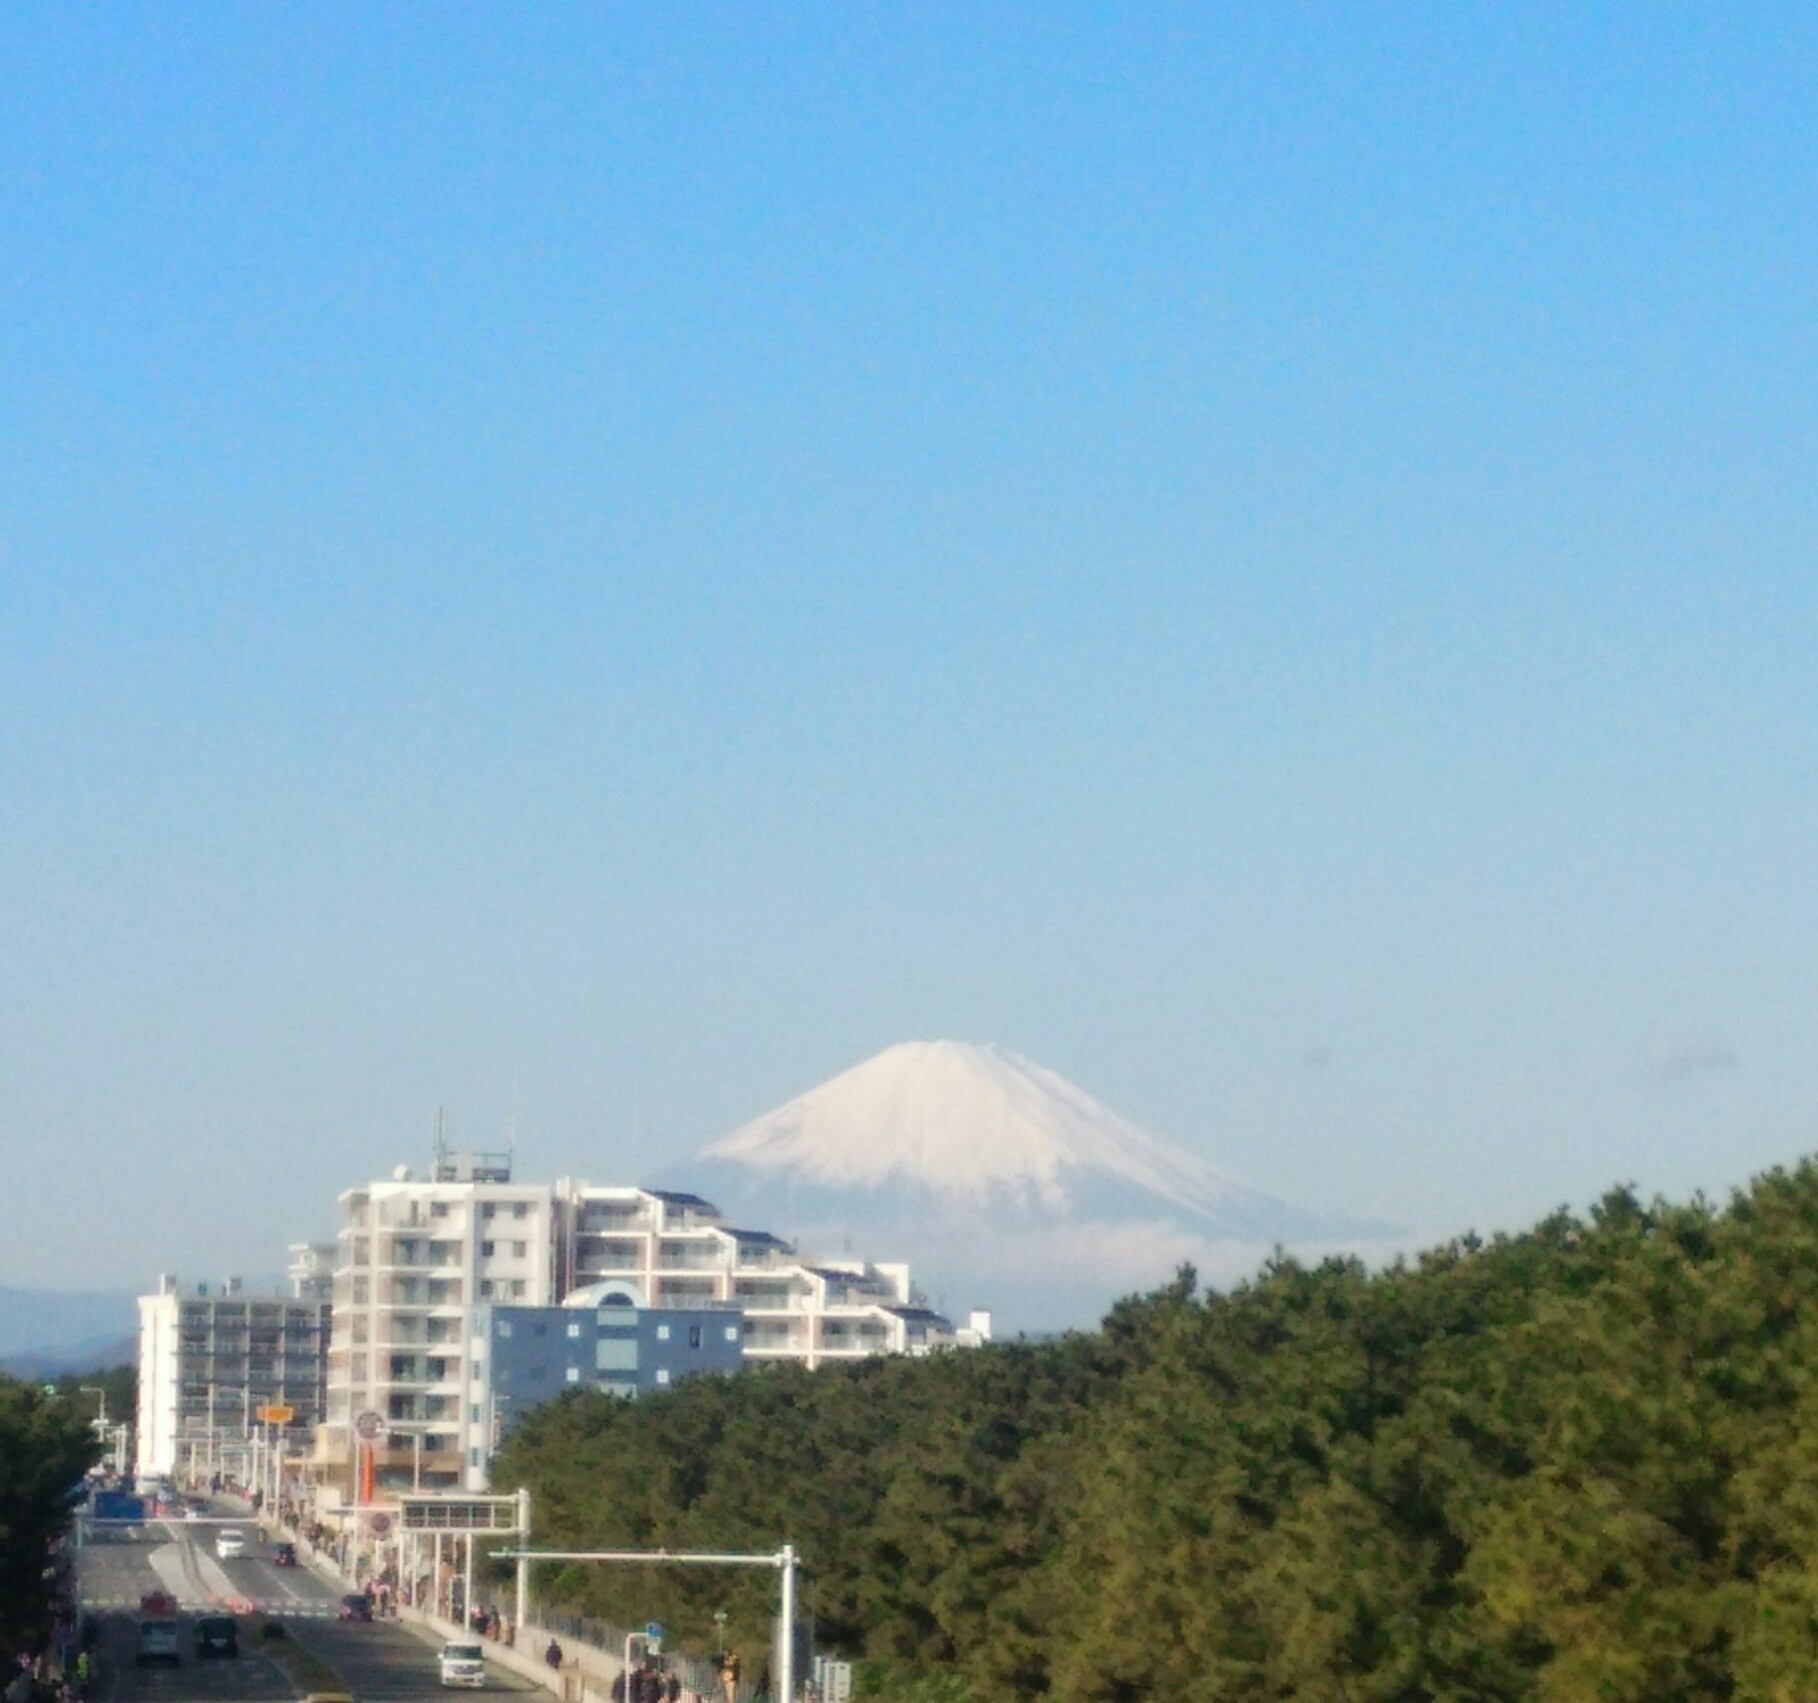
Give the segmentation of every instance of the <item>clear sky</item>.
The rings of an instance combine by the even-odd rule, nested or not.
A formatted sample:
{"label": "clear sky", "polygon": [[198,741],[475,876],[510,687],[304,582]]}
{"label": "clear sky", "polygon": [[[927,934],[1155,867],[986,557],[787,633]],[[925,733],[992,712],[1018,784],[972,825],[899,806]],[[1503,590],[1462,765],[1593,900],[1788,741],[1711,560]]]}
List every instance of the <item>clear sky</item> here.
{"label": "clear sky", "polygon": [[990,1039],[1043,1061],[1158,1133],[1303,1206],[1431,1230],[1514,1226],[1615,1183],[1715,1193],[1812,1148],[1818,1120],[1818,630],[1818,16],[1809,5],[75,5],[0,8],[0,1276],[0,1282],[74,1287],[279,1268],[285,1242],[332,1231],[338,1191],[426,1153],[437,1106],[476,1145],[517,1130],[521,1174],[631,1181],[895,1040]]}

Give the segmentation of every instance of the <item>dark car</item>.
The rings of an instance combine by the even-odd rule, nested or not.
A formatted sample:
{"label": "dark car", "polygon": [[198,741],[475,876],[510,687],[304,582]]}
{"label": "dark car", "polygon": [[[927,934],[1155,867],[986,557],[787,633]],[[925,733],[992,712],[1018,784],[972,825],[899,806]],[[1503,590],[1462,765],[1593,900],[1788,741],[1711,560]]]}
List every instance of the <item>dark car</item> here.
{"label": "dark car", "polygon": [[355,1621],[369,1622],[373,1619],[371,1599],[363,1593],[351,1593],[342,1597],[338,1612],[339,1619]]}
{"label": "dark car", "polygon": [[297,1565],[297,1556],[294,1543],[289,1541],[280,1541],[274,1545],[273,1558],[274,1564],[281,1567],[293,1567]]}
{"label": "dark car", "polygon": [[197,1618],[194,1624],[195,1653],[200,1658],[212,1656],[237,1657],[237,1624],[230,1615],[204,1615]]}

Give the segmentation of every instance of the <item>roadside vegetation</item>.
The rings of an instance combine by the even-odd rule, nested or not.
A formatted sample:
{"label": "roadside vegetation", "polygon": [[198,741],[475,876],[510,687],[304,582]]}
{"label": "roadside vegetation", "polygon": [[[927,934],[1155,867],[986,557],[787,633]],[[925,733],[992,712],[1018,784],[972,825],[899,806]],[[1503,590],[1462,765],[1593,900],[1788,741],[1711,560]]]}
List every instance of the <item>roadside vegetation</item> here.
{"label": "roadside vegetation", "polygon": [[0,1376],[0,1673],[15,1674],[20,1655],[36,1655],[48,1643],[57,1584],[51,1569],[53,1542],[68,1530],[79,1484],[101,1450],[89,1426],[90,1413],[35,1386]]}
{"label": "roadside vegetation", "polygon": [[60,1397],[75,1405],[86,1421],[101,1416],[101,1403],[95,1394],[99,1390],[105,1398],[105,1416],[112,1423],[131,1422],[135,1416],[137,1400],[137,1367],[132,1363],[103,1369],[61,1374],[46,1386]]}
{"label": "roadside vegetation", "polygon": [[[816,1645],[860,1659],[863,1690],[887,1700],[1121,1702],[1153,1698],[1338,1703],[1439,1700],[1775,1703],[1810,1696],[1818,1669],[1818,1168],[1764,1176],[1722,1209],[1609,1195],[1584,1219],[1562,1212],[1520,1235],[1454,1243],[1372,1276],[1353,1263],[1276,1264],[1230,1295],[1201,1295],[1190,1271],[1162,1291],[1118,1304],[1095,1334],[806,1372],[783,1366],[690,1383],[632,1404],[583,1393],[532,1413],[495,1462],[495,1485],[532,1487],[539,1545],[801,1548]],[[697,1651],[714,1649],[718,1609],[752,1672],[766,1654],[774,1575],[552,1566],[536,1583],[540,1598],[635,1626],[656,1618]]]}

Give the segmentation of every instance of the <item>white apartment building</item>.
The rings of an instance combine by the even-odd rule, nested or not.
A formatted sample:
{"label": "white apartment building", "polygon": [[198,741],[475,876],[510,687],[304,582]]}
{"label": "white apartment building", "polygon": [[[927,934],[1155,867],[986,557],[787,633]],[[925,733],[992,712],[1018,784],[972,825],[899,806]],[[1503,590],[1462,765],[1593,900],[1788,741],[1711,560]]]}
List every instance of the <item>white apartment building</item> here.
{"label": "white apartment building", "polygon": [[564,1180],[556,1185],[566,1233],[560,1263],[565,1288],[609,1278],[631,1282],[649,1308],[738,1306],[746,1317],[745,1360],[792,1359],[810,1366],[873,1354],[921,1352],[960,1341],[948,1320],[915,1302],[908,1264],[848,1260],[803,1262],[789,1244],[769,1233],[728,1226],[712,1204],[692,1194],[627,1187],[596,1187]]}
{"label": "white apartment building", "polygon": [[548,1306],[606,1279],[648,1308],[738,1307],[745,1314],[744,1360],[796,1359],[811,1367],[877,1353],[916,1353],[947,1344],[974,1345],[990,1333],[983,1314],[964,1332],[916,1301],[907,1264],[800,1260],[791,1245],[768,1233],[729,1226],[710,1203],[696,1195],[631,1187],[601,1187],[566,1179],[552,1185],[512,1183],[509,1157],[439,1150],[427,1176],[408,1173],[344,1193],[335,1272],[326,1419],[319,1436],[317,1463],[352,1492],[356,1433],[363,1415],[382,1434],[372,1446],[376,1483],[432,1489],[483,1490],[493,1439],[486,1414],[484,1357],[475,1336],[476,1309],[489,1306]]}
{"label": "white apartment building", "polygon": [[327,1298],[247,1295],[238,1280],[184,1287],[171,1277],[161,1277],[157,1293],[139,1297],[140,1340],[135,1462],[139,1475],[165,1475],[220,1463],[233,1445],[243,1450],[264,1409],[287,1406],[293,1415],[281,1429],[298,1443],[322,1417],[326,1396],[326,1348],[331,1310]]}
{"label": "white apartment building", "polygon": [[352,1461],[355,1429],[363,1415],[375,1414],[384,1428],[374,1456],[378,1476],[438,1489],[482,1486],[489,1444],[472,1391],[471,1337],[475,1307],[487,1302],[546,1305],[555,1300],[555,1196],[547,1185],[513,1184],[505,1156],[439,1152],[427,1176],[418,1179],[402,1168],[392,1180],[345,1192],[340,1198],[342,1222],[333,1288],[333,1332],[328,1361],[328,1408],[317,1459],[347,1467]]}

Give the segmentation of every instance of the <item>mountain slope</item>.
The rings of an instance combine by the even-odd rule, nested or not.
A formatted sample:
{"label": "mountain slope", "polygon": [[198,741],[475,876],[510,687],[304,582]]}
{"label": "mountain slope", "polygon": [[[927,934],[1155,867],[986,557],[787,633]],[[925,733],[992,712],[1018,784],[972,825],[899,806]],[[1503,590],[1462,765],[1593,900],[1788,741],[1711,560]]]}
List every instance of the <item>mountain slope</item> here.
{"label": "mountain slope", "polygon": [[54,1359],[61,1355],[81,1356],[116,1344],[124,1337],[137,1334],[137,1297],[125,1291],[41,1291],[0,1286],[0,1356],[12,1360],[32,1356]]}
{"label": "mountain slope", "polygon": [[1275,1244],[1334,1246],[1381,1233],[1374,1227],[1317,1217],[1238,1182],[1195,1155],[1162,1142],[1047,1068],[995,1046],[941,1041],[902,1043],[716,1140],[677,1180],[707,1196],[738,1222],[784,1234],[824,1254],[849,1248],[872,1259],[909,1258],[922,1285],[950,1308],[992,1304],[1020,1324],[1086,1323],[1119,1293],[1166,1279],[1175,1264],[1188,1260],[1221,1279],[1249,1271]]}

